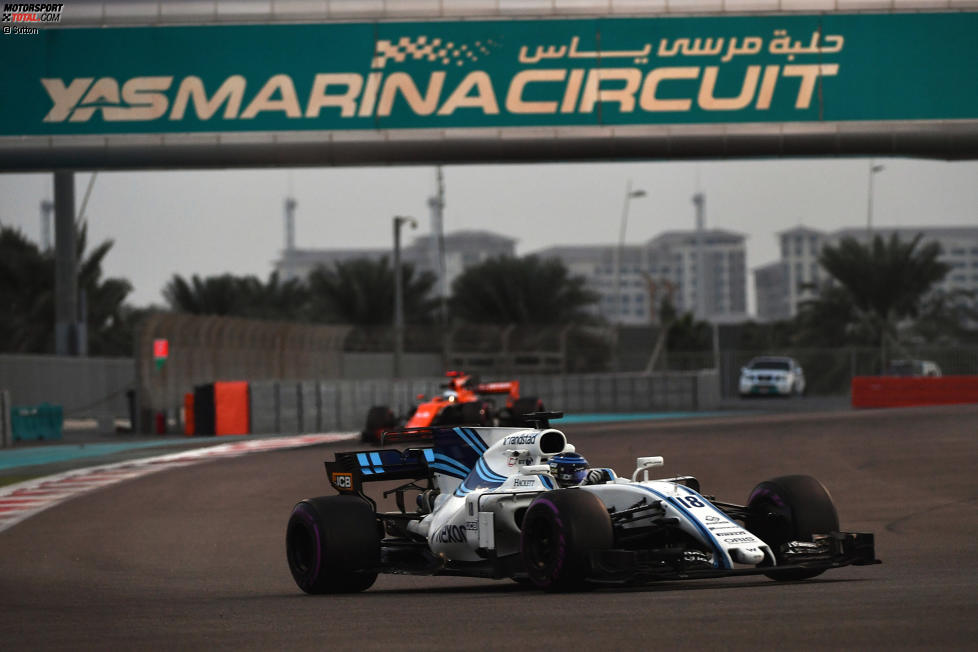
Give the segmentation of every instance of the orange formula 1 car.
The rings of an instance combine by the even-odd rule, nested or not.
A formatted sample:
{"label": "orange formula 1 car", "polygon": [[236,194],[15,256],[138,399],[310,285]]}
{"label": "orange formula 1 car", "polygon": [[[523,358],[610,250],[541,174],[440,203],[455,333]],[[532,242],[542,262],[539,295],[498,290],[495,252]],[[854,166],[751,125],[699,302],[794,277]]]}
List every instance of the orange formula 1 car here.
{"label": "orange formula 1 car", "polygon": [[[411,440],[411,430],[435,426],[499,426],[519,427],[533,425],[522,417],[527,414],[544,411],[543,401],[536,397],[519,397],[519,381],[511,381],[480,383],[475,376],[456,371],[448,371],[443,393],[425,400],[423,395],[418,396],[420,403],[399,419],[388,406],[373,406],[368,412],[365,427],[361,434],[363,441],[380,444],[386,439]],[[506,394],[505,406],[497,409],[494,401],[486,396]]]}

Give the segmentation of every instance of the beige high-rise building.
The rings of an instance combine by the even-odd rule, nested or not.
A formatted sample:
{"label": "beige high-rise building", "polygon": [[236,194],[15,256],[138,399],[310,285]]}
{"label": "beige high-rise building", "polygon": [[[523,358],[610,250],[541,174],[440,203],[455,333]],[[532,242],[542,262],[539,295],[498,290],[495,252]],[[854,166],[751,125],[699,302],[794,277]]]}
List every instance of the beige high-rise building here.
{"label": "beige high-rise building", "polygon": [[[818,263],[818,256],[825,244],[836,245],[844,238],[850,237],[865,244],[871,236],[866,228],[850,228],[827,232],[801,226],[777,233],[780,244],[780,260],[753,269],[758,319],[766,321],[790,318],[796,315],[801,302],[817,293],[817,289],[827,280],[827,274]],[[879,235],[888,240],[894,233],[903,241],[908,241],[922,233],[922,243],[937,242],[942,248],[940,259],[952,268],[936,289],[947,291],[957,290],[978,291],[978,227],[923,226],[892,228],[884,227],[872,229],[872,237]]]}
{"label": "beige high-rise building", "polygon": [[[744,235],[719,229],[702,231],[704,269],[701,274],[697,264],[697,231],[672,231],[661,234],[641,245],[626,245],[620,252],[620,272],[616,270],[617,247],[613,245],[556,246],[533,252],[539,257],[560,259],[568,268],[572,275],[585,277],[588,288],[601,297],[592,311],[610,322],[631,325],[650,324],[658,321],[658,309],[663,298],[668,297],[679,313],[692,312],[699,318],[715,321],[735,321],[746,319],[746,251]],[[703,291],[703,314],[698,314],[698,294]]]}

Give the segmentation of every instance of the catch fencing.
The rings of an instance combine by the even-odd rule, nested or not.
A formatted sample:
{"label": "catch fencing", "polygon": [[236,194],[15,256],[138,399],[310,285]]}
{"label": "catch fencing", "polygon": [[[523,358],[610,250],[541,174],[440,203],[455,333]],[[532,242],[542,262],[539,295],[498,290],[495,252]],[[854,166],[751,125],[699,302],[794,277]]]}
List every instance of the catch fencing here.
{"label": "catch fencing", "polygon": [[[156,312],[142,323],[136,338],[138,400],[145,413],[170,410],[182,404],[182,397],[196,385],[223,380],[273,381],[307,381],[393,377],[392,334],[390,327],[354,328],[347,325],[318,325]],[[404,377],[440,376],[448,367],[475,373],[494,374],[569,373],[594,370],[590,360],[597,352],[606,361],[609,353],[602,347],[607,338],[605,331],[572,327],[465,326],[448,328],[411,326],[405,330],[405,351],[401,367]],[[156,338],[169,341],[169,358],[159,366],[150,355]]]}
{"label": "catch fencing", "polygon": [[11,403],[16,406],[30,406],[45,403],[62,406],[65,419],[96,419],[100,430],[113,430],[115,418],[126,418],[130,416],[132,393],[135,377],[135,367],[132,358],[71,357],[48,355],[17,355],[0,354],[0,389],[9,390]]}
{"label": "catch fencing", "polygon": [[[763,355],[783,355],[795,358],[804,370],[808,393],[819,395],[846,395],[850,392],[852,377],[880,375],[883,367],[879,348],[868,348],[840,348],[749,350],[721,351],[716,356],[712,352],[694,353],[670,353],[662,359],[658,368],[674,371],[718,367],[721,397],[727,398],[736,397],[739,393],[738,383],[741,370],[752,358]],[[978,347],[916,346],[889,353],[888,360],[903,359],[929,360],[936,362],[944,375],[978,375]]]}
{"label": "catch fencing", "polygon": [[[259,381],[250,383],[252,432],[257,434],[272,433],[280,434],[362,430],[369,407],[377,405],[389,406],[401,415],[416,402],[419,394],[429,397],[440,392],[445,381],[444,376],[412,379],[332,380],[310,381]],[[706,410],[715,408],[720,397],[715,371],[706,371],[641,374],[608,374],[525,376],[519,378],[521,396],[538,396],[548,408],[575,414],[594,412],[647,412],[669,410]]]}
{"label": "catch fencing", "polygon": [[[136,428],[147,432],[159,412],[175,417],[194,386],[221,381],[249,381],[256,389],[261,410],[255,415],[265,432],[274,430],[266,421],[276,418],[284,433],[357,428],[370,405],[386,404],[403,411],[419,393],[430,395],[439,388],[444,371],[452,368],[490,378],[521,379],[524,394],[541,395],[549,407],[571,411],[632,411],[704,408],[717,400],[737,396],[740,369],[758,354],[790,355],[801,362],[810,394],[847,395],[853,377],[881,373],[881,354],[878,348],[737,350],[737,329],[719,328],[719,352],[682,353],[659,347],[660,331],[649,327],[614,328],[499,326],[407,327],[401,369],[404,380],[394,382],[391,329],[383,326],[371,329],[276,322],[158,312],[144,320],[135,341],[136,358],[80,358],[34,355],[0,355],[0,390],[9,390],[13,405],[63,405],[65,419],[97,419],[99,430],[112,430],[115,420],[137,418]],[[946,375],[978,375],[978,346],[932,346],[918,345],[889,351],[889,358],[933,360]],[[169,358],[161,365],[152,358],[153,342],[160,337],[169,341]],[[713,383],[699,383],[695,391],[682,384],[715,368]]]}
{"label": "catch fencing", "polygon": [[[142,324],[136,339],[137,390],[144,430],[149,413],[173,408],[182,404],[183,395],[196,385],[222,380],[279,379],[291,378],[310,379],[342,375],[342,354],[343,342],[350,330],[350,326],[323,326],[211,316],[202,317],[175,313],[156,313],[148,317]],[[169,358],[159,367],[151,357],[154,339],[166,339],[169,343]]]}

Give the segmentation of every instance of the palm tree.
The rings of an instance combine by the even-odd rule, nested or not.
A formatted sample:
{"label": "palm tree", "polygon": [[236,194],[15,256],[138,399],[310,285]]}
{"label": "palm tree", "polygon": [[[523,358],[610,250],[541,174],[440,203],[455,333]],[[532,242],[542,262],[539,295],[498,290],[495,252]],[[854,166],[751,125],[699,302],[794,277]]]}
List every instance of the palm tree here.
{"label": "palm tree", "polygon": [[922,303],[919,314],[908,335],[913,339],[931,344],[941,344],[947,346],[963,344],[978,344],[978,299],[978,292],[960,289],[948,291],[938,291],[929,293]]}
{"label": "palm tree", "polygon": [[454,316],[467,322],[497,324],[566,324],[593,321],[593,316],[586,312],[586,308],[597,300],[597,295],[585,289],[585,280],[581,277],[571,277],[565,265],[558,259],[542,260],[534,255],[521,258],[502,256],[489,259],[466,269],[453,283],[450,303]]}
{"label": "palm tree", "polygon": [[33,353],[49,353],[54,351],[54,259],[51,252],[42,252],[19,231],[9,227],[0,227],[0,307],[0,350],[10,352]]}
{"label": "palm tree", "polygon": [[305,286],[299,279],[291,279],[282,283],[277,272],[273,272],[266,283],[255,276],[236,276],[227,274],[202,278],[196,274],[188,280],[175,274],[163,289],[163,296],[172,311],[201,315],[218,315],[294,321],[305,320],[309,295]]}
{"label": "palm tree", "polygon": [[903,242],[894,233],[887,241],[877,235],[869,246],[864,245],[853,238],[845,238],[836,247],[826,246],[819,256],[819,263],[845,291],[853,307],[852,328],[865,330],[880,347],[881,363],[885,367],[887,341],[896,342],[896,328],[900,320],[917,316],[923,298],[935,283],[943,279],[951,267],[938,260],[941,252],[940,245],[935,241],[919,247],[923,236],[919,234],[908,242]]}
{"label": "palm tree", "polygon": [[[394,272],[387,258],[376,259],[362,258],[345,261],[337,261],[332,267],[320,266],[309,275],[310,309],[311,318],[315,321],[363,326],[389,326],[393,323]],[[439,301],[431,295],[437,278],[430,271],[417,274],[413,265],[403,264],[403,299],[405,322],[409,324],[433,324]]]}
{"label": "palm tree", "polygon": [[250,301],[255,312],[254,316],[294,321],[305,321],[308,316],[308,305],[310,297],[307,285],[301,280],[295,278],[284,281],[280,280],[279,273],[276,271],[271,273],[266,283],[262,283],[257,277],[247,277],[246,284],[248,289],[246,294],[250,294]]}
{"label": "palm tree", "polygon": [[124,302],[132,290],[132,285],[126,278],[102,278],[102,262],[114,244],[112,240],[105,241],[96,247],[87,257],[83,258],[87,237],[87,223],[82,223],[77,238],[79,267],[78,272],[78,285],[85,299],[85,315],[88,332],[88,351],[92,354],[132,355],[132,344],[133,310]]}
{"label": "palm tree", "polygon": [[242,309],[237,279],[229,274],[202,278],[194,274],[189,281],[175,274],[161,292],[171,310],[199,315],[238,315]]}
{"label": "palm tree", "polygon": [[[18,230],[0,226],[0,304],[7,308],[0,312],[0,350],[27,353],[54,353],[55,291],[55,260],[52,252],[43,252]],[[133,288],[128,280],[120,278],[102,278],[102,263],[114,244],[110,239],[102,243],[86,256],[87,224],[83,222],[77,225],[76,254],[78,262],[78,293],[84,297],[89,352],[98,355],[131,355],[132,339],[127,334],[131,328],[129,310],[124,301]]]}
{"label": "palm tree", "polygon": [[690,311],[668,323],[667,344],[669,352],[703,352],[712,350],[712,328],[709,322],[697,320]]}

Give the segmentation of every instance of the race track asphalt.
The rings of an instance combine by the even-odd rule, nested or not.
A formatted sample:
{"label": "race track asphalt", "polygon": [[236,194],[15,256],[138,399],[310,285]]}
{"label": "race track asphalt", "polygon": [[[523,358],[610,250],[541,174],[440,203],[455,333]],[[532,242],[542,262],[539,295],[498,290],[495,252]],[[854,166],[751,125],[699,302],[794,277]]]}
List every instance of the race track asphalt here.
{"label": "race track asphalt", "polygon": [[664,583],[636,589],[603,589],[584,594],[550,595],[506,581],[424,577],[381,576],[370,591],[352,596],[306,596],[294,586],[284,558],[284,526],[292,505],[300,498],[330,493],[321,461],[350,445],[317,446],[208,462],[142,477],[79,496],[0,532],[0,647],[4,650],[99,649],[371,650],[542,649],[575,650],[652,649],[759,650],[812,649],[974,649],[978,636],[978,405],[853,412],[804,413],[702,420],[566,426],[568,437],[592,463],[630,473],[637,455],[664,455],[663,477],[691,473],[699,478],[704,493],[741,503],[758,481],[789,473],[808,473],[820,479],[832,492],[844,530],[874,532],[882,565],[842,568],[805,582],[779,583],[761,577]]}

